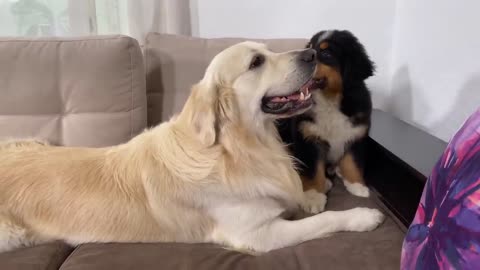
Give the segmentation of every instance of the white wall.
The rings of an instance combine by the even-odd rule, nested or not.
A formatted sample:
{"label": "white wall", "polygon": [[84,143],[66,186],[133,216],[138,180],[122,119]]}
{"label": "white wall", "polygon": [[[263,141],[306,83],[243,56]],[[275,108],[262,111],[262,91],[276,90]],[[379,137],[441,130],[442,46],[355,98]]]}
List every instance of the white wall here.
{"label": "white wall", "polygon": [[261,38],[291,37],[296,38],[308,38],[318,31],[328,29],[350,29],[364,43],[372,59],[378,66],[377,76],[371,78],[368,82],[373,93],[374,102],[376,107],[385,108],[388,95],[390,50],[392,46],[392,34],[395,6],[393,1],[375,0],[364,1],[352,0],[345,1],[323,0],[245,0],[238,1],[227,0],[198,0],[190,1],[193,9],[192,17],[194,17],[193,34],[203,37],[230,37]]}
{"label": "white wall", "polygon": [[419,1],[415,0],[399,0],[397,5],[394,42],[391,69],[392,82],[391,87],[390,108],[397,116],[426,130],[444,140],[448,140],[472,112],[480,105],[480,1],[470,1],[430,0]]}
{"label": "white wall", "polygon": [[461,5],[457,1],[445,0],[426,0],[422,1],[410,0],[370,0],[366,1],[350,0],[339,1],[331,0],[190,0],[192,9],[193,35],[205,37],[233,37],[261,38],[290,37],[307,38],[320,29],[349,29],[358,36],[377,65],[377,75],[368,81],[374,100],[374,107],[393,112],[396,116],[413,124],[444,140],[448,140],[471,112],[480,105],[480,12],[480,1],[462,1]]}

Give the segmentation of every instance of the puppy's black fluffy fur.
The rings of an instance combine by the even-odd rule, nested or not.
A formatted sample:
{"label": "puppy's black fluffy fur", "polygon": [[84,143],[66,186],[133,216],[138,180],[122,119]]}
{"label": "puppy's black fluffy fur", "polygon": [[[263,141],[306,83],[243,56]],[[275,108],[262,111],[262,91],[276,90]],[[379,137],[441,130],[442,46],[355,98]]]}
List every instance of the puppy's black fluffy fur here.
{"label": "puppy's black fluffy fur", "polygon": [[[363,46],[350,31],[320,31],[312,37],[306,47],[315,49],[317,53],[317,71],[322,64],[340,74],[334,74],[341,78],[341,88],[338,93],[329,96],[339,99],[338,106],[338,111],[345,115],[354,126],[364,125],[368,131],[365,135],[353,141],[345,141],[345,153],[350,152],[354,158],[356,164],[363,172],[364,164],[364,155],[366,139],[370,128],[372,105],[370,93],[364,81],[374,74],[374,64],[369,58]],[[327,167],[325,171],[327,177],[331,178],[335,176],[333,168],[340,161],[329,158],[330,144],[328,140],[320,136],[314,139],[302,133],[300,126],[303,121],[315,122],[314,109],[303,115],[288,119],[283,119],[276,124],[283,141],[288,144],[292,155],[299,160],[298,167],[302,179],[314,179],[317,173],[317,163],[323,160]],[[321,74],[317,72],[313,77],[321,80],[325,79],[327,85],[324,89],[312,90],[315,91],[328,91],[328,74]],[[313,106],[322,106],[317,103]]]}

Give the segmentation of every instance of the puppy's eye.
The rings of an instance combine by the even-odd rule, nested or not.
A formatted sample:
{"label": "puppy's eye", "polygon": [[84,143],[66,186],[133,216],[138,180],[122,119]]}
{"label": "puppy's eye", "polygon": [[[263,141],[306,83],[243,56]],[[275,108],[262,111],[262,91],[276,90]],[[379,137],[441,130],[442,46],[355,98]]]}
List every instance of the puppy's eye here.
{"label": "puppy's eye", "polygon": [[321,56],[327,58],[331,58],[332,56],[330,52],[326,50],[322,50],[320,53]]}
{"label": "puppy's eye", "polygon": [[260,67],[265,61],[265,57],[262,55],[255,55],[252,60],[249,67],[250,70],[253,69]]}

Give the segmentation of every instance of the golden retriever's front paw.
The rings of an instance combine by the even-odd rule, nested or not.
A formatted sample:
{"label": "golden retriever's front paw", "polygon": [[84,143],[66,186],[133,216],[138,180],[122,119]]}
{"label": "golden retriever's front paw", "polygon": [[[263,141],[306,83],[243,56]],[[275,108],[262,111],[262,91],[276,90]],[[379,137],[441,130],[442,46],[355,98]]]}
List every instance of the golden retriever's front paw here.
{"label": "golden retriever's front paw", "polygon": [[385,215],[380,211],[376,209],[366,208],[362,207],[359,207],[344,211],[345,212],[347,220],[344,224],[346,226],[345,230],[350,231],[361,232],[370,231],[376,228],[381,224],[382,224],[385,219]]}
{"label": "golden retriever's front paw", "polygon": [[327,201],[327,196],[324,194],[317,191],[313,189],[304,192],[305,198],[302,207],[305,212],[313,214],[316,214],[321,212],[324,211]]}

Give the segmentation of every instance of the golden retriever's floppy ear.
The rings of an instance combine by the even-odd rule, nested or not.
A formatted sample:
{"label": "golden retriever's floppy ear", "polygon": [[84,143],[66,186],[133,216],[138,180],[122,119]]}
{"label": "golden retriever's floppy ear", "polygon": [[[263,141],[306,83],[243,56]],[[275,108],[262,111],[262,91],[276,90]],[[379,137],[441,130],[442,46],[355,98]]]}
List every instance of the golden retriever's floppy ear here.
{"label": "golden retriever's floppy ear", "polygon": [[194,134],[204,145],[211,146],[217,141],[217,118],[218,108],[217,104],[218,94],[218,89],[216,86],[208,84],[202,81],[192,87],[191,93],[179,117],[185,121],[184,124],[193,129]]}
{"label": "golden retriever's floppy ear", "polygon": [[191,113],[189,120],[196,134],[202,143],[208,146],[212,145],[216,142],[217,136],[217,116],[218,110],[217,106],[218,92],[218,88],[214,86],[209,86],[202,82],[192,87],[192,91],[189,100]]}
{"label": "golden retriever's floppy ear", "polygon": [[198,139],[206,146],[212,146],[218,141],[219,133],[226,122],[230,122],[235,121],[238,116],[234,99],[233,89],[222,87],[214,83],[207,82],[203,80],[192,87],[191,93],[184,107],[180,117],[186,120],[186,125],[190,126]]}

